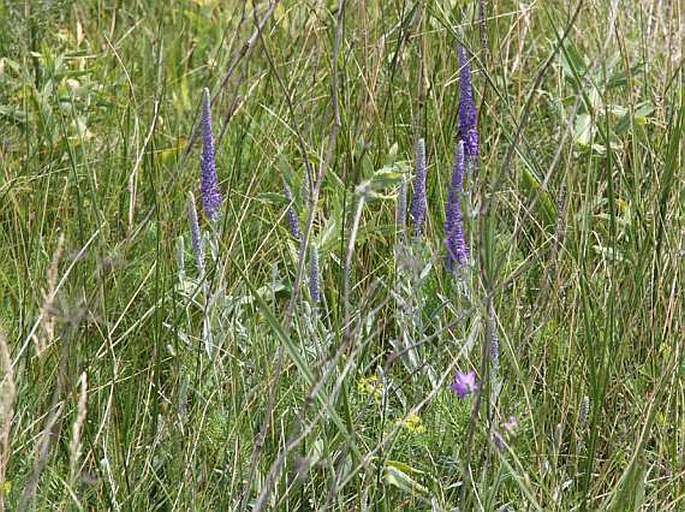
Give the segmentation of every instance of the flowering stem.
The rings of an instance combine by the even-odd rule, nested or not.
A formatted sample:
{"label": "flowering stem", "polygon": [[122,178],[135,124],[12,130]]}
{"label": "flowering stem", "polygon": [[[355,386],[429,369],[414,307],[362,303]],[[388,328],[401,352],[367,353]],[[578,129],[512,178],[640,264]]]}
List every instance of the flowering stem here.
{"label": "flowering stem", "polygon": [[362,190],[358,203],[350,233],[348,244],[346,250],[343,274],[344,283],[343,288],[344,319],[343,346],[348,344],[350,337],[350,289],[351,267],[355,244],[357,236],[366,196]]}
{"label": "flowering stem", "polygon": [[[462,506],[465,510],[469,509],[465,503],[467,489],[471,487],[472,473],[470,466],[476,425],[478,420],[481,404],[484,396],[487,398],[489,390],[489,380],[488,375],[490,359],[490,349],[492,341],[492,323],[486,320],[484,338],[482,348],[482,356],[480,372],[481,379],[481,385],[475,390],[475,397],[467,434],[466,449],[463,468],[465,480],[461,490],[461,502]],[[493,306],[492,294],[488,293],[486,301],[486,310],[489,311]]]}
{"label": "flowering stem", "polygon": [[411,214],[414,233],[414,238],[417,242],[420,239],[423,232],[423,225],[425,221],[426,211],[426,152],[424,139],[419,139],[416,145],[414,193],[413,194],[411,208]]}

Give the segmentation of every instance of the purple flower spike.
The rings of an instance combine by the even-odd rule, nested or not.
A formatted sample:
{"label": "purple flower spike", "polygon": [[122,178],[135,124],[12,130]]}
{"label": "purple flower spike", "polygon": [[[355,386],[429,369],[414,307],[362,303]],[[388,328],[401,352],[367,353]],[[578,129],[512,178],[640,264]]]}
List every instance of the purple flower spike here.
{"label": "purple flower spike", "polygon": [[288,202],[288,205],[286,213],[290,227],[291,234],[295,240],[299,242],[302,240],[302,236],[300,228],[298,215],[296,210],[294,206],[294,198],[290,189],[286,183],[284,189],[285,196]]}
{"label": "purple flower spike", "polygon": [[475,163],[478,155],[478,147],[477,114],[473,96],[471,70],[467,55],[464,47],[460,44],[457,49],[460,80],[459,121],[459,140],[464,141],[464,152],[469,158],[470,163]]}
{"label": "purple flower spike", "polygon": [[423,225],[425,221],[426,211],[426,155],[424,139],[419,139],[416,146],[415,178],[414,187],[414,193],[412,199],[411,210],[411,214],[415,237],[418,241],[423,232]]}
{"label": "purple flower spike", "polygon": [[219,215],[222,202],[222,197],[219,191],[218,182],[215,166],[215,151],[212,130],[211,110],[209,90],[204,88],[203,93],[201,115],[201,127],[203,143],[201,162],[201,193],[203,209],[211,221],[216,221]]}
{"label": "purple flower spike", "polygon": [[452,173],[446,209],[446,217],[445,228],[447,253],[446,262],[448,273],[454,273],[456,263],[463,267],[467,264],[469,252],[465,242],[463,225],[461,211],[461,199],[465,169],[464,154],[464,145],[463,141],[458,141],[457,148]]}
{"label": "purple flower spike", "polygon": [[317,304],[321,302],[320,279],[319,258],[317,249],[312,245],[310,257],[310,274],[309,285],[311,298],[314,303]]}
{"label": "purple flower spike", "polygon": [[451,385],[451,389],[455,392],[458,398],[462,399],[466,398],[470,394],[478,389],[476,382],[476,376],[474,371],[470,371],[466,373],[457,372],[454,383]]}

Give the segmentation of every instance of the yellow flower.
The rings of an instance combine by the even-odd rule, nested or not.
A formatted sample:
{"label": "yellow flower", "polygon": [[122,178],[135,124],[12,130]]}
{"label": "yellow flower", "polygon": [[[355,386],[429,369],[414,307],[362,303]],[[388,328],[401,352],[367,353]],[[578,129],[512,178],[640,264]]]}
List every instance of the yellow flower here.
{"label": "yellow flower", "polygon": [[361,395],[365,395],[371,397],[376,403],[380,402],[382,394],[382,387],[379,381],[378,376],[374,374],[360,379],[357,384],[357,390]]}
{"label": "yellow flower", "polygon": [[412,413],[403,419],[397,421],[408,433],[413,434],[423,434],[426,430],[421,418],[417,414]]}

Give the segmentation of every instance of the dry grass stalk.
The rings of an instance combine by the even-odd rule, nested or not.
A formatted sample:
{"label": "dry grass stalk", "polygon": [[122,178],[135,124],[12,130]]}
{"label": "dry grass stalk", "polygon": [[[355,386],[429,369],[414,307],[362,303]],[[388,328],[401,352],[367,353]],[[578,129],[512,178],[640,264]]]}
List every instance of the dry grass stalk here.
{"label": "dry grass stalk", "polygon": [[77,476],[78,465],[81,455],[82,446],[81,437],[86,418],[87,410],[87,375],[84,371],[79,378],[79,383],[80,391],[76,419],[73,424],[71,445],[70,446],[70,471],[72,482]]}
{"label": "dry grass stalk", "polygon": [[0,333],[0,363],[4,372],[4,377],[0,384],[0,480],[0,512],[4,512],[5,476],[10,454],[9,445],[9,439],[14,410],[14,404],[16,393],[14,374],[9,348],[4,334]]}
{"label": "dry grass stalk", "polygon": [[59,236],[57,247],[54,253],[47,275],[47,288],[40,316],[42,318],[41,327],[41,334],[34,336],[34,340],[36,347],[36,352],[40,356],[55,337],[55,301],[57,286],[58,270],[64,247],[64,233]]}

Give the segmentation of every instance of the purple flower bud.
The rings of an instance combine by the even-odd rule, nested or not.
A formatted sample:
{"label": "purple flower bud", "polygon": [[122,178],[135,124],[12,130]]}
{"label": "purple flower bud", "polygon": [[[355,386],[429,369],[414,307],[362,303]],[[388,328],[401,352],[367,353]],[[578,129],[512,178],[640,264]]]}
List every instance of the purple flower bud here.
{"label": "purple flower bud", "polygon": [[470,371],[466,373],[457,372],[454,383],[451,385],[451,389],[455,392],[458,398],[463,399],[467,397],[470,394],[478,389],[476,382],[476,376],[474,371]]}
{"label": "purple flower bud", "polygon": [[510,435],[514,434],[518,428],[518,424],[517,420],[514,416],[510,416],[508,420],[503,425],[504,430]]}
{"label": "purple flower bud", "polygon": [[286,213],[290,227],[291,234],[295,240],[299,242],[302,240],[302,236],[299,223],[299,218],[296,210],[294,206],[294,199],[291,191],[287,184],[284,184],[284,190],[285,196],[288,201],[288,205]]}
{"label": "purple flower bud", "polygon": [[412,197],[411,212],[411,216],[414,229],[414,235],[417,240],[422,236],[426,213],[426,152],[424,139],[420,138],[417,143],[416,148],[414,192]]}
{"label": "purple flower bud", "polygon": [[215,166],[215,151],[212,130],[211,110],[209,90],[205,87],[203,91],[201,114],[201,127],[203,143],[201,161],[201,194],[203,209],[211,221],[216,221],[219,215],[222,202],[222,197],[219,191],[218,182]]}
{"label": "purple flower bud", "polygon": [[188,206],[188,216],[190,227],[192,248],[196,258],[197,269],[201,271],[204,269],[204,245],[199,226],[195,200],[193,193],[189,191]]}
{"label": "purple flower bud", "polygon": [[505,450],[506,448],[506,442],[502,435],[496,430],[493,430],[491,438],[493,443],[496,447],[497,449],[501,450]]}
{"label": "purple flower bud", "polygon": [[463,46],[459,44],[457,49],[460,80],[459,121],[459,140],[464,141],[464,152],[469,158],[469,163],[476,163],[478,151],[477,114],[473,96],[471,70],[467,55]]}
{"label": "purple flower bud", "polygon": [[461,199],[465,169],[464,156],[464,145],[463,141],[458,141],[448,195],[446,210],[446,215],[445,230],[446,238],[445,242],[447,250],[446,263],[448,272],[454,273],[456,263],[463,267],[467,264],[469,252],[464,239],[464,231],[461,212]]}

